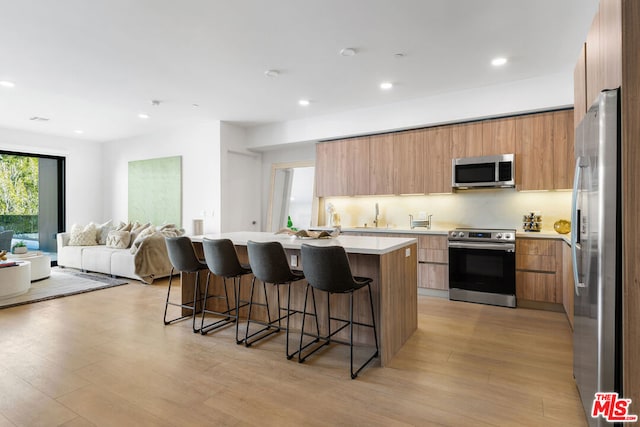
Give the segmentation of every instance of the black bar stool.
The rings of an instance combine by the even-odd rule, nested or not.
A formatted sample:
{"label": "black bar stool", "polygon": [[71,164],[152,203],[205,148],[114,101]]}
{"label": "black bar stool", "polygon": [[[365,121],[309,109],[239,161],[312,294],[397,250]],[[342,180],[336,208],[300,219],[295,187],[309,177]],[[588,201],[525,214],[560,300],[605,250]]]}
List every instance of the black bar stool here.
{"label": "black bar stool", "polygon": [[[243,341],[238,339],[238,323],[239,309],[249,304],[245,302],[240,305],[240,289],[242,276],[252,273],[251,268],[240,263],[234,246],[231,240],[227,239],[208,239],[204,238],[202,242],[205,259],[207,265],[209,269],[206,282],[200,331],[204,336],[210,331],[234,322],[236,323],[235,334],[236,332],[236,341],[239,345]],[[223,281],[224,295],[208,295],[211,272],[217,276],[222,277]],[[206,303],[208,298],[225,299],[227,310],[222,312],[206,309]],[[225,281],[229,278],[233,280],[235,308],[230,308],[228,300],[228,295]],[[204,324],[206,313],[214,314],[225,318],[211,323],[207,325]],[[235,315],[230,313],[235,311]]]}
{"label": "black bar stool", "polygon": [[[287,359],[291,359],[298,351],[289,354],[289,319],[292,314],[301,313],[301,311],[291,310],[291,283],[304,279],[304,273],[297,271],[292,271],[288,263],[286,254],[280,242],[259,242],[247,241],[249,259],[254,275],[251,287],[247,325],[244,342],[247,347],[258,341],[282,330],[281,321],[286,318],[286,351]],[[273,284],[277,288],[278,307],[277,318],[272,320],[270,312],[266,287],[267,283]],[[267,316],[268,321],[262,321],[251,319],[252,305],[266,306]],[[254,289],[256,278],[262,282],[265,300],[265,304],[253,302]],[[288,285],[287,307],[280,307],[280,285]],[[250,323],[257,323],[265,327],[250,334]],[[248,340],[258,334],[262,334],[252,341]],[[307,315],[315,316],[315,312]],[[284,310],[285,316],[281,315]],[[315,309],[315,298],[313,302]]]}
{"label": "black bar stool", "polygon": [[[350,345],[350,370],[351,378],[355,379],[360,371],[370,362],[378,356],[379,349],[378,344],[371,287],[372,279],[364,277],[353,277],[347,255],[343,247],[339,246],[322,247],[303,244],[301,248],[302,266],[308,283],[306,287],[302,329],[304,333],[304,321],[306,314],[308,293],[310,285],[313,298],[315,289],[327,292],[327,301],[328,331],[326,336],[317,336],[323,343],[315,348],[302,358],[302,347],[299,351],[298,359],[301,364],[306,358],[324,346],[334,342]],[[353,360],[353,324],[360,326],[373,328],[375,343],[375,352],[354,373]],[[366,286],[368,288],[370,303],[372,324],[367,324],[353,321],[353,292]],[[330,297],[332,293],[341,294],[349,293],[350,306],[348,320],[331,316],[330,305]],[[336,334],[348,326],[350,327],[349,342],[344,342],[331,338]],[[336,330],[331,332],[331,320],[344,323]]]}
{"label": "black bar stool", "polygon": [[[199,293],[199,272],[207,269],[207,265],[198,259],[190,239],[184,235],[178,237],[166,237],[165,240],[169,259],[172,265],[170,276],[164,314],[164,324],[167,325],[187,318],[192,317],[192,323],[193,333],[201,331],[195,327],[197,304],[202,301],[202,297]],[[174,270],[186,274],[195,274],[195,282],[193,292],[193,305],[173,303],[169,301]],[[183,309],[189,309],[193,313],[190,315],[184,315],[167,321],[167,310],[169,305],[181,307]]]}

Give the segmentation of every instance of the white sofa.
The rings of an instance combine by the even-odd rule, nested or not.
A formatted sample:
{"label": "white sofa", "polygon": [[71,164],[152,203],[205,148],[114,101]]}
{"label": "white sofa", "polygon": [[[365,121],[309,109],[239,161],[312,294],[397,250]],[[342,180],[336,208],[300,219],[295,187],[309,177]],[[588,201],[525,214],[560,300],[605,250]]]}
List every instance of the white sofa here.
{"label": "white sofa", "polygon": [[[155,271],[146,274],[142,277],[136,274],[136,254],[132,253],[130,248],[122,249],[106,247],[105,245],[85,246],[69,246],[70,232],[57,233],[57,245],[58,257],[57,264],[61,267],[67,267],[79,269],[83,271],[95,272],[139,280],[145,283],[152,283],[153,279],[169,276],[171,268],[168,258],[164,264]],[[138,252],[143,251],[145,247],[141,246]]]}

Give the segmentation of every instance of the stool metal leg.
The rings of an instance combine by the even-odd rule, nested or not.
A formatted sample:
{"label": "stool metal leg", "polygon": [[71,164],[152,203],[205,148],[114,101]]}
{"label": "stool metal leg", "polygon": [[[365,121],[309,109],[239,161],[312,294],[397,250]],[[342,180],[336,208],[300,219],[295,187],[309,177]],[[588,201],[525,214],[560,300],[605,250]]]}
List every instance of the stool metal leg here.
{"label": "stool metal leg", "polygon": [[[249,309],[247,319],[247,325],[244,342],[246,347],[250,347],[254,343],[275,333],[279,332],[281,328],[272,324],[269,307],[268,297],[266,290],[266,284],[263,282],[263,286],[265,298],[265,304],[258,304],[266,306],[268,321],[267,323],[255,320],[253,322],[258,323],[265,326],[265,327],[249,335],[249,330],[251,322],[251,315],[253,304],[254,304],[253,299],[256,277],[254,276],[251,289],[249,304]],[[270,331],[269,332],[251,341],[248,339],[266,331]],[[275,320],[280,320],[280,315],[279,317]]]}
{"label": "stool metal leg", "polygon": [[350,310],[350,314],[351,330],[350,335],[351,357],[351,378],[355,379],[361,370],[371,361],[378,356],[379,350],[377,336],[377,332],[375,324],[375,317],[374,312],[373,301],[370,284],[369,282],[367,285],[369,293],[370,304],[371,308],[372,324],[368,325],[356,322],[355,323],[362,326],[369,326],[373,328],[374,338],[376,346],[376,349],[372,356],[369,357],[354,373],[353,368],[353,300],[353,293],[351,293]]}
{"label": "stool metal leg", "polygon": [[[236,321],[237,316],[235,317],[230,316],[231,311],[228,300],[228,293],[226,287],[226,278],[223,276],[223,286],[225,294],[224,297],[227,309],[225,312],[219,312],[206,309],[206,304],[209,297],[209,286],[211,274],[211,271],[208,271],[207,276],[202,311],[200,333],[204,335],[211,331],[229,324]],[[215,315],[224,316],[224,318],[211,323],[207,325],[204,324],[206,313],[217,314]],[[212,297],[219,298],[224,298],[221,296],[212,295]]]}
{"label": "stool metal leg", "polygon": [[[196,308],[196,303],[202,300],[202,296],[198,295],[199,291],[199,276],[197,271],[196,274],[196,281],[194,285],[194,294],[192,305],[170,302],[170,295],[173,278],[174,268],[172,267],[169,278],[169,283],[165,305],[164,316],[163,320],[165,325],[167,325],[192,317],[192,328],[194,332],[198,332],[200,330],[195,328]],[[191,310],[192,314],[190,315],[183,315],[170,320],[167,320],[168,305],[171,305],[185,309]],[[185,272],[182,274],[190,274],[192,273]]]}

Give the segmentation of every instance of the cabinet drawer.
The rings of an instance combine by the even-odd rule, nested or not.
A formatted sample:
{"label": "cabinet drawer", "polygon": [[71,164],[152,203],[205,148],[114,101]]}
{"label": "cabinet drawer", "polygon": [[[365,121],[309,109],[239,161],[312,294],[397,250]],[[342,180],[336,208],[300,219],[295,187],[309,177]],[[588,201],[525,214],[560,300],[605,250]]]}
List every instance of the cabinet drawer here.
{"label": "cabinet drawer", "polygon": [[550,273],[523,271],[516,271],[516,298],[533,301],[556,303],[562,303],[562,286],[556,286],[556,274]]}
{"label": "cabinet drawer", "polygon": [[448,264],[418,263],[418,286],[422,288],[426,288],[444,290],[448,290]]}
{"label": "cabinet drawer", "polygon": [[516,254],[521,255],[529,255],[552,256],[556,256],[556,245],[557,241],[549,239],[540,239],[520,238],[516,238]]}
{"label": "cabinet drawer", "polygon": [[516,251],[516,270],[531,270],[555,273],[556,271],[556,256],[539,255],[521,254]]}
{"label": "cabinet drawer", "polygon": [[425,262],[443,263],[448,264],[448,240],[446,236],[426,236],[422,235],[418,237],[418,261]]}

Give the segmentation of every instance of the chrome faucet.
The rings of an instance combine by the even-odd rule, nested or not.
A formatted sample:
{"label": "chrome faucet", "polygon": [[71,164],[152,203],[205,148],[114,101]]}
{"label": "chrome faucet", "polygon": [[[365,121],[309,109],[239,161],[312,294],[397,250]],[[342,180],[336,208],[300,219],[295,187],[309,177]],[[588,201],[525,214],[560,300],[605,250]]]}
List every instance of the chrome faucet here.
{"label": "chrome faucet", "polygon": [[376,228],[378,227],[379,223],[378,216],[379,218],[379,206],[377,202],[376,201],[375,208],[375,216],[374,221],[373,221]]}

